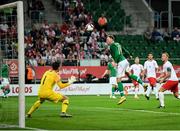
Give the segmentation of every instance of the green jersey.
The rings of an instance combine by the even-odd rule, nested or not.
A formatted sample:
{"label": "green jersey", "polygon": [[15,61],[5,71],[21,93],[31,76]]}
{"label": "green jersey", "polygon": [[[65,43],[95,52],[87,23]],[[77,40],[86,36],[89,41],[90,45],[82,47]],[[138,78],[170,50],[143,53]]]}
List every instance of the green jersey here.
{"label": "green jersey", "polygon": [[122,61],[126,59],[124,55],[125,53],[126,56],[130,56],[130,54],[126,49],[122,48],[120,44],[118,43],[112,43],[110,46],[110,52],[112,57],[116,63],[120,63],[118,62]]}
{"label": "green jersey", "polygon": [[108,63],[108,67],[107,68],[110,72],[110,77],[116,77],[117,74],[116,67],[115,67],[110,63]]}
{"label": "green jersey", "polygon": [[9,66],[7,64],[3,64],[0,70],[0,76],[4,78],[8,78],[9,76]]}

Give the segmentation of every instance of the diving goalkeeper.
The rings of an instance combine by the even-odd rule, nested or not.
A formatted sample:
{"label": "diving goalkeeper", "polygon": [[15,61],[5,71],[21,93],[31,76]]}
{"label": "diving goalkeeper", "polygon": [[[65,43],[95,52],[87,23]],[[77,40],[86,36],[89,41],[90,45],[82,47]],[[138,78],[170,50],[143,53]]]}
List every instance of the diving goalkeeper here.
{"label": "diving goalkeeper", "polygon": [[62,89],[69,86],[71,84],[76,81],[75,77],[73,75],[68,81],[68,83],[62,83],[61,79],[58,73],[59,73],[60,62],[54,62],[52,65],[52,69],[45,72],[41,80],[41,81],[38,94],[38,99],[34,104],[29,111],[26,116],[29,118],[30,118],[32,114],[35,110],[39,108],[42,103],[46,101],[45,100],[51,101],[55,103],[62,102],[62,110],[60,116],[61,117],[72,117],[72,115],[66,113],[69,103],[69,102],[68,98],[60,93],[57,93],[53,91],[53,88],[56,83],[61,89]]}

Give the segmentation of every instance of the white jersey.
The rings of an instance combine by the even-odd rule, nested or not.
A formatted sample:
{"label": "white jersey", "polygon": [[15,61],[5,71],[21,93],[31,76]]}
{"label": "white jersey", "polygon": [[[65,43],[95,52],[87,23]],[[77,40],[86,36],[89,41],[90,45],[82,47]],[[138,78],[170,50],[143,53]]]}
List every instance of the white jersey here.
{"label": "white jersey", "polygon": [[133,71],[133,74],[139,77],[140,77],[140,75],[143,70],[143,66],[140,64],[133,64],[132,66],[131,64],[130,70]]}
{"label": "white jersey", "polygon": [[151,77],[156,78],[156,70],[158,67],[157,62],[154,60],[151,61],[147,60],[144,64],[144,69],[147,70],[147,74],[146,74],[148,79],[149,78]]}
{"label": "white jersey", "polygon": [[178,81],[178,79],[175,71],[172,65],[168,60],[164,65],[163,63],[163,72],[168,72],[168,70],[171,71],[171,75],[170,76],[167,80]]}

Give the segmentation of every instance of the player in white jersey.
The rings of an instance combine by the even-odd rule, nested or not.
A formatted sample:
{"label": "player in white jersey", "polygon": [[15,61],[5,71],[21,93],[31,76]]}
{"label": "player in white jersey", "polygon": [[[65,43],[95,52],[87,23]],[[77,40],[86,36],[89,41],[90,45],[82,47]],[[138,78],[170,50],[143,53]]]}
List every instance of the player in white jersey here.
{"label": "player in white jersey", "polygon": [[[130,67],[130,71],[135,75],[140,78],[141,76],[142,78],[143,72],[143,65],[139,64],[139,60],[140,62],[139,57],[136,57],[135,60],[135,64],[131,65]],[[140,98],[138,97],[139,83],[133,80],[131,81],[133,82],[135,89],[135,94],[134,98],[136,99]]]}
{"label": "player in white jersey", "polygon": [[153,58],[153,54],[151,53],[148,54],[148,59],[144,64],[144,69],[145,73],[150,85],[147,90],[146,93],[145,98],[146,96],[147,100],[149,100],[151,92],[152,92],[152,88],[154,90],[157,101],[158,99],[158,90],[156,86],[156,72],[158,71],[158,67],[157,63]]}
{"label": "player in white jersey", "polygon": [[160,104],[159,108],[163,108],[165,107],[164,100],[164,91],[169,90],[171,90],[176,98],[180,100],[180,97],[178,93],[178,79],[175,71],[171,63],[171,62],[168,61],[169,56],[168,53],[163,53],[162,56],[162,58],[161,58],[164,64],[163,65],[163,71],[161,75],[159,76],[158,80],[160,83],[164,83],[162,82],[166,81],[161,87],[159,90],[159,98]]}

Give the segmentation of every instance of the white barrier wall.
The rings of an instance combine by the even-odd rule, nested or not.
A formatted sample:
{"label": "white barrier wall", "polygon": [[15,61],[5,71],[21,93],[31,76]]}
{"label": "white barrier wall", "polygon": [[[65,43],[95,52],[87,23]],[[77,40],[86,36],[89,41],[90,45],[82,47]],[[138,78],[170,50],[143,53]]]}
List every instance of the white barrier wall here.
{"label": "white barrier wall", "polygon": [[[74,84],[66,88],[61,90],[60,90],[56,85],[54,89],[56,92],[60,92],[65,95],[107,95],[111,93],[111,85],[107,84]],[[26,85],[25,90],[26,97],[27,96],[37,96],[38,90],[39,85],[32,84],[34,85]],[[134,94],[134,88],[132,83],[125,83],[123,84],[125,89],[128,94]],[[19,91],[19,89],[18,85],[10,85],[11,90],[9,96],[17,96]],[[143,94],[143,87],[140,87],[139,92],[139,94]],[[2,95],[2,91],[0,89],[0,95]],[[165,93],[169,94],[170,92],[168,91]],[[160,87],[159,83],[158,85],[158,89]]]}

